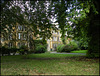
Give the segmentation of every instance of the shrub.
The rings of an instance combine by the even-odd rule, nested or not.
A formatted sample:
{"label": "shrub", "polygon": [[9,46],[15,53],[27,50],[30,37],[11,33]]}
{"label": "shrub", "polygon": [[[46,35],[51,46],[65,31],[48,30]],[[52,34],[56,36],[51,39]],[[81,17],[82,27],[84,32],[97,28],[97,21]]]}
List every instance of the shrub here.
{"label": "shrub", "polygon": [[85,38],[87,39],[81,38],[79,39],[78,40],[79,48],[82,50],[87,50],[88,48],[88,43],[89,39]]}
{"label": "shrub", "polygon": [[58,51],[56,52],[62,52],[63,50],[64,45],[63,44],[61,45],[62,44],[58,45],[56,50]]}
{"label": "shrub", "polygon": [[63,48],[62,52],[70,52],[74,50],[74,49],[73,45],[65,45]]}
{"label": "shrub", "polygon": [[79,48],[78,43],[75,41],[74,40],[70,41],[70,44],[67,44],[72,46],[72,52],[74,50],[78,50]]}
{"label": "shrub", "polygon": [[23,55],[25,54],[24,49],[20,49],[19,52],[22,56]]}
{"label": "shrub", "polygon": [[9,55],[10,55],[10,53],[9,49],[4,46],[2,47],[1,48],[1,52],[2,56],[6,54]]}
{"label": "shrub", "polygon": [[31,54],[34,53],[34,49],[32,49],[28,51],[27,54]]}
{"label": "shrub", "polygon": [[80,49],[78,47],[78,46],[77,42],[73,41],[70,41],[70,43],[65,45],[59,45],[57,48],[57,52],[69,52]]}
{"label": "shrub", "polygon": [[46,39],[45,41],[41,40],[34,40],[32,41],[36,44],[34,45],[42,44],[46,44],[47,43]]}
{"label": "shrub", "polygon": [[13,53],[14,56],[15,54],[16,53],[18,49],[14,47],[13,48],[9,48],[10,53]]}
{"label": "shrub", "polygon": [[38,44],[35,49],[34,53],[45,53],[47,50],[47,45],[46,44],[44,45]]}
{"label": "shrub", "polygon": [[28,54],[28,47],[26,46],[21,46],[19,49],[19,53],[22,54]]}

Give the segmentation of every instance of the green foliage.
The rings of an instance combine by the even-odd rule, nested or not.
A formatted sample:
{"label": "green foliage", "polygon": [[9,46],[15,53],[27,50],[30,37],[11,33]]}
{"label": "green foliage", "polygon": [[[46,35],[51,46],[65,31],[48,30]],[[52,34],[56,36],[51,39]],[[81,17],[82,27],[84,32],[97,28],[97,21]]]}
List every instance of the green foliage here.
{"label": "green foliage", "polygon": [[2,48],[1,46],[1,54],[4,55],[11,55],[11,54],[15,55],[17,53],[22,54],[20,55],[27,54],[28,54],[28,48],[25,46],[21,46],[19,49],[15,47],[10,48],[6,48],[4,45]]}
{"label": "green foliage", "polygon": [[4,55],[10,55],[12,53],[14,56],[15,54],[18,50],[18,49],[14,47],[12,48],[8,48],[4,46],[2,47],[1,48],[1,54]]}
{"label": "green foliage", "polygon": [[26,46],[22,46],[18,49],[23,49],[27,51],[28,49],[28,47]]}
{"label": "green foliage", "polygon": [[73,45],[68,44],[64,46],[62,52],[70,52],[78,49]]}
{"label": "green foliage", "polygon": [[88,50],[74,50],[76,51],[71,51],[71,53],[87,53]]}
{"label": "green foliage", "polygon": [[15,54],[18,50],[18,49],[14,47],[12,48],[8,48],[11,54],[12,52],[14,56]]}
{"label": "green foliage", "polygon": [[[3,1],[5,0],[1,1],[0,5],[2,6],[1,9],[1,17],[0,21],[1,19],[0,23],[1,21],[0,31],[4,31],[3,32],[5,31],[5,33],[8,33],[4,30],[6,27],[9,33],[9,28],[8,28],[4,25],[9,25],[7,26],[11,27],[11,25],[15,25],[16,27],[16,23],[21,24],[19,25],[24,25],[31,26],[32,31],[34,31],[34,35],[35,37],[39,34],[40,37],[46,39],[46,38],[50,38],[52,34],[51,31],[51,29],[55,29],[57,28],[53,25],[52,24],[51,19],[50,21],[51,16],[50,11],[51,6],[50,4],[47,8],[47,3],[50,3],[50,1],[29,1],[28,3],[28,7],[27,5],[27,1],[23,1],[19,2],[20,1],[13,1],[15,2],[11,1]],[[23,8],[19,5],[23,5],[24,8],[22,9]],[[28,9],[31,8],[31,10]],[[35,9],[37,10],[34,10]]]}
{"label": "green foliage", "polygon": [[25,53],[24,49],[20,49],[19,52],[19,54],[24,55]]}
{"label": "green foliage", "polygon": [[28,47],[26,46],[21,46],[19,49],[19,53],[22,54],[28,54],[29,50],[28,52]]}
{"label": "green foliage", "polygon": [[[85,50],[88,49],[88,42],[84,42],[83,41],[78,43],[80,43],[80,45],[79,44],[81,50]],[[83,43],[82,42],[83,42]]]}
{"label": "green foliage", "polygon": [[78,44],[74,41],[70,41],[70,43],[65,45],[59,45],[57,48],[57,52],[69,52],[80,49],[78,48]]}
{"label": "green foliage", "polygon": [[56,50],[58,51],[56,52],[62,52],[64,45],[65,44],[62,44],[58,45]]}
{"label": "green foliage", "polygon": [[48,42],[41,40],[33,40],[33,41],[35,45],[40,44],[46,44]]}
{"label": "green foliage", "polygon": [[75,50],[79,49],[78,42],[74,41],[76,40],[71,40],[73,41],[69,41],[71,42],[68,44],[73,46],[73,50]]}
{"label": "green foliage", "polygon": [[1,49],[0,53],[2,56],[6,54],[9,55],[10,55],[10,50],[4,46],[3,45],[0,49]]}
{"label": "green foliage", "polygon": [[[88,42],[88,48],[87,57],[97,57],[98,56],[99,58],[98,52],[99,54],[99,40],[100,42],[99,33],[99,29],[100,31],[99,24],[100,20],[99,16],[100,18],[100,13],[97,12],[100,12],[99,9],[99,5],[98,1],[94,0],[89,1],[91,2],[88,1],[83,3],[84,4],[83,9],[84,13],[86,14],[86,18],[82,18],[82,19],[77,22],[79,22],[78,26],[80,27],[76,28],[82,30],[81,34],[79,35],[83,35],[82,32],[87,35],[85,36],[87,37],[89,41]],[[88,10],[90,11],[87,11]]]}
{"label": "green foliage", "polygon": [[[51,75],[51,74],[55,75],[53,74],[60,75],[58,74],[63,75],[89,75],[93,76],[92,75],[96,76],[97,75],[99,76],[99,68],[100,64],[99,66],[100,62],[99,64],[99,58],[97,59],[91,59],[84,57],[85,55],[84,56],[80,55],[68,54],[56,54],[44,53],[42,54],[30,54],[25,57],[27,58],[23,58],[23,56],[22,55],[10,56],[2,56],[1,59],[1,76],[6,74],[7,75],[16,75],[16,76],[20,74],[21,75],[37,75],[35,74],[39,75],[43,75],[47,74]],[[30,70],[28,73],[27,70]],[[63,71],[58,71],[61,70]],[[91,71],[90,69],[91,67]],[[23,69],[23,73],[22,71]],[[42,69],[44,70],[41,70]],[[38,71],[35,71],[36,70]],[[84,70],[86,71],[83,71]],[[32,72],[33,71],[35,72]]]}
{"label": "green foliage", "polygon": [[79,49],[80,48],[82,50],[87,50],[88,48],[88,46],[89,38],[85,37],[81,38],[82,37],[78,37],[74,39],[78,42]]}
{"label": "green foliage", "polygon": [[86,57],[91,58],[99,58],[100,57],[99,53],[94,53],[90,52],[92,53],[87,52]]}
{"label": "green foliage", "polygon": [[[12,1],[3,1],[5,0],[1,1],[0,6],[2,6],[1,9],[1,15],[0,20],[1,18],[0,22],[1,24],[0,29],[1,27],[0,31],[4,31],[4,28],[6,28],[5,24],[6,25],[12,26],[10,25],[12,24],[17,24],[15,23],[23,24],[27,23],[26,19],[24,18],[25,16],[23,12],[22,14],[22,10],[21,7],[17,5]],[[17,4],[22,4],[20,3],[24,4],[22,2]]]}
{"label": "green foliage", "polygon": [[[68,34],[73,35],[75,37],[79,37],[83,38],[87,37],[90,40],[88,45],[89,49],[88,49],[90,54],[92,55],[92,53],[96,54],[95,51],[98,53],[99,51],[99,46],[98,42],[100,41],[99,35],[98,33],[100,29],[99,28],[99,24],[100,20],[99,18],[100,14],[99,7],[99,2],[96,0],[85,0],[87,1],[81,0],[83,1],[77,0],[71,0],[65,1],[67,0],[50,1],[30,1],[28,7],[24,4],[26,4],[26,1],[21,1],[20,3],[25,6],[24,13],[21,8],[21,7],[16,5],[18,1],[15,1],[15,3],[12,1],[4,1],[4,0],[0,2],[1,8],[1,18],[0,23],[1,21],[0,32],[2,29],[4,33],[6,26],[4,25],[8,25],[11,26],[11,24],[16,24],[16,22],[20,24],[31,25],[33,29],[34,33],[34,37],[35,36],[38,34],[45,40],[46,38],[50,38],[51,34],[52,36],[51,29],[55,29],[55,25],[52,25],[50,18],[54,17],[58,20],[54,22],[58,22],[59,26],[59,27],[61,30],[62,35],[61,37],[64,44],[65,44],[65,34],[67,30],[68,32]],[[46,3],[50,3],[47,10],[47,6]],[[73,24],[71,25],[67,22],[72,22]],[[75,10],[81,10],[79,13]],[[33,8],[30,10],[28,10],[29,7]],[[87,44],[83,44],[86,45],[83,47],[87,47]],[[30,15],[30,19],[26,19],[29,17]],[[69,12],[67,11],[68,9],[70,10]],[[48,9],[52,9],[53,10],[48,10]],[[66,18],[66,17],[68,17],[67,21]],[[5,36],[7,32],[8,31],[6,31]],[[75,47],[77,46],[75,45],[74,45]],[[91,47],[95,46],[94,47],[94,48]],[[52,5],[51,3],[52,1]],[[33,13],[33,9],[34,11]],[[81,16],[78,16],[79,15]],[[94,39],[91,39],[92,38]],[[97,49],[94,49],[95,48]]]}
{"label": "green foliage", "polygon": [[57,21],[55,22],[58,22],[59,26],[59,27],[61,30],[60,29],[61,35],[61,36],[63,44],[65,44],[65,39],[66,27],[65,29],[66,25],[66,7],[67,9],[65,1],[63,0],[60,1],[55,1],[54,6],[54,10],[53,10],[57,16],[56,17]]}
{"label": "green foliage", "polygon": [[38,44],[35,49],[34,53],[45,53],[47,50],[47,45],[44,45]]}

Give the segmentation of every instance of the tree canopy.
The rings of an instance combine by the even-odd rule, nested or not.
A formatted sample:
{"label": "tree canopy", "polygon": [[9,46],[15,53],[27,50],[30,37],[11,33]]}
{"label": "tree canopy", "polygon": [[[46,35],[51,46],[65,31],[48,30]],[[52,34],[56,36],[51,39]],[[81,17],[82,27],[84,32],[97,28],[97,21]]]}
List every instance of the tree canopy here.
{"label": "tree canopy", "polygon": [[1,0],[1,4],[0,2],[1,8],[1,27],[0,25],[1,31],[6,27],[6,25],[12,26],[11,25],[11,24],[14,25],[17,23],[29,26],[32,26],[32,31],[34,31],[34,35],[35,37],[38,33],[43,40],[47,39],[45,38],[50,38],[51,34],[52,36],[51,29],[56,30],[56,28],[54,24],[53,23],[52,18],[54,18],[56,19],[55,23],[58,23],[60,29],[61,29],[60,31],[62,35],[61,37],[64,44],[65,44],[65,34],[67,31],[68,36],[72,36],[74,38],[79,39],[83,39],[83,41],[88,41],[88,46],[89,46],[88,50],[88,55],[95,57],[97,56],[98,58],[99,48],[99,44],[98,42],[100,41],[99,36],[99,15],[100,17],[99,2],[98,4],[97,0],[81,0],[83,1],[77,0],[68,0],[46,1],[37,1],[39,0],[33,1],[7,1]]}

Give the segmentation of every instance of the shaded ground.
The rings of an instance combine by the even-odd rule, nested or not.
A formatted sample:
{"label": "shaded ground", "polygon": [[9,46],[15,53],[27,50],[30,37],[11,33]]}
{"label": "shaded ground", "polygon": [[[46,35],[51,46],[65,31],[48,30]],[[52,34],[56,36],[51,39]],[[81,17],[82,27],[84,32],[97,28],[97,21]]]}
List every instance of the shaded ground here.
{"label": "shaded ground", "polygon": [[38,60],[63,60],[61,59],[66,60],[70,60],[83,61],[89,61],[97,63],[99,63],[99,58],[88,58],[84,56],[76,56],[78,57],[73,56],[75,57],[71,57],[59,58],[28,58],[26,57],[22,59],[31,59],[35,60],[33,59]]}

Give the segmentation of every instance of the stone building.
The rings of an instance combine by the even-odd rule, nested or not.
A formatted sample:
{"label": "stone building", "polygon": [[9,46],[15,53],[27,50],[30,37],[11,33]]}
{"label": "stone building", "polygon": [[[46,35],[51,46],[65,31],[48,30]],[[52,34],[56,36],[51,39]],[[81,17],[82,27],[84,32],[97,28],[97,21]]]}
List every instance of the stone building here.
{"label": "stone building", "polygon": [[33,36],[34,33],[29,29],[32,29],[28,27],[28,26],[16,24],[17,25],[12,25],[11,27],[7,26],[5,29],[5,31],[1,32],[1,46],[11,47],[9,48],[14,47],[18,48],[22,46],[28,46],[26,47],[30,48],[30,39],[36,39],[34,36],[33,38],[34,34]]}
{"label": "stone building", "polygon": [[[4,46],[8,47],[12,48],[10,47],[14,47],[18,48],[22,46],[26,46],[30,49],[34,46],[30,45],[32,44],[32,40],[38,39],[35,37],[34,36],[34,32],[33,32],[31,27],[30,26],[20,25],[16,23],[16,25],[12,25],[11,27],[7,26],[6,25],[5,32],[6,33],[2,32],[1,33],[1,39],[0,37],[1,41],[1,45]],[[58,45],[61,44],[62,44],[61,35],[60,31],[59,29],[56,33],[53,29],[51,32],[52,32],[52,35],[49,40],[48,38],[47,40],[48,48],[47,46],[48,51],[53,50],[55,50]],[[68,39],[66,42],[68,43]],[[37,38],[39,39],[41,39],[41,38]]]}

